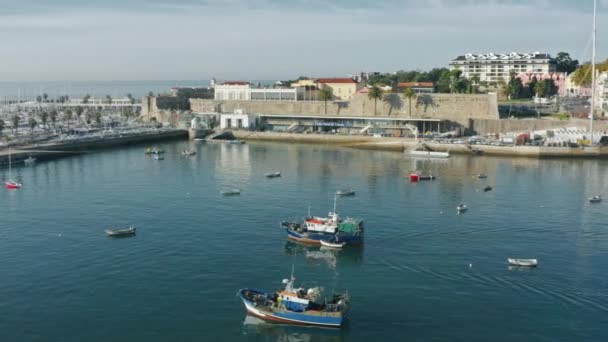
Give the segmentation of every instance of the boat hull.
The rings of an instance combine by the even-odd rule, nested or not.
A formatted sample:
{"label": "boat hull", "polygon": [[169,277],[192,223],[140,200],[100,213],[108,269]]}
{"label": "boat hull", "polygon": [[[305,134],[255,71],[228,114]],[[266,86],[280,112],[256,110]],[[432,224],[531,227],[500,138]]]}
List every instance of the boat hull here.
{"label": "boat hull", "polygon": [[330,234],[307,232],[302,233],[298,232],[286,227],[282,227],[288,233],[288,239],[299,242],[304,243],[310,244],[321,245],[321,240],[329,240],[333,239],[338,238],[338,240],[345,243],[349,245],[359,245],[363,243],[363,234],[354,235],[337,233],[338,234]]}
{"label": "boat hull", "polygon": [[5,182],[5,187],[8,189],[19,189],[23,186],[19,183],[11,182]]}
{"label": "boat hull", "polygon": [[285,310],[271,309],[267,307],[259,307],[254,303],[247,299],[243,294],[244,291],[256,292],[262,294],[267,294],[261,291],[250,289],[243,289],[239,291],[239,297],[245,306],[248,314],[252,315],[269,322],[305,326],[317,326],[321,327],[340,328],[344,321],[343,315],[329,315],[318,312],[314,314],[304,312],[302,313],[294,312]]}

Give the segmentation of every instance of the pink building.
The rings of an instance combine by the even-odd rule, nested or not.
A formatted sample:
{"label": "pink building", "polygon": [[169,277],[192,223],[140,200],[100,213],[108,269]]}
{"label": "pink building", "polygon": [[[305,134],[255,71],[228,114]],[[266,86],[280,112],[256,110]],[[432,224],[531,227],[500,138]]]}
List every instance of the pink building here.
{"label": "pink building", "polygon": [[568,92],[566,84],[567,74],[562,72],[537,73],[535,72],[524,72],[517,74],[516,78],[519,78],[524,86],[528,85],[535,77],[538,81],[548,79],[553,79],[554,83],[558,88],[558,96],[567,96]]}

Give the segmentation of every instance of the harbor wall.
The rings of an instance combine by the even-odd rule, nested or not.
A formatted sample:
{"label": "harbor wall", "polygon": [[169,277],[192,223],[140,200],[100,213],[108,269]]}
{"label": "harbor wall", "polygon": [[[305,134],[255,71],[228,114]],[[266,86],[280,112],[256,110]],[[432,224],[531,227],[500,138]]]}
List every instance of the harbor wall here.
{"label": "harbor wall", "polygon": [[[578,127],[582,129],[587,129],[589,125],[589,120],[583,119],[577,119],[561,120],[549,118],[543,119],[510,119],[492,120],[476,119],[472,121],[471,129],[479,134],[505,133],[510,132],[522,132],[542,130],[553,129],[568,127]],[[604,132],[608,131],[608,121],[600,120],[594,120],[594,132]]]}

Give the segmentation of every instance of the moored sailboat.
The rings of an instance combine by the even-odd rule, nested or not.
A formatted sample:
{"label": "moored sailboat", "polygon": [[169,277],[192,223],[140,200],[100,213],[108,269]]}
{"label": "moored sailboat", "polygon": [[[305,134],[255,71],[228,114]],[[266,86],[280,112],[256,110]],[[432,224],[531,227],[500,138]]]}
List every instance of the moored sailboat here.
{"label": "moored sailboat", "polygon": [[14,181],[12,179],[12,169],[11,154],[10,145],[9,147],[8,152],[9,168],[9,174],[8,178],[9,179],[4,182],[6,188],[12,190],[16,189],[20,189],[22,186],[22,184]]}

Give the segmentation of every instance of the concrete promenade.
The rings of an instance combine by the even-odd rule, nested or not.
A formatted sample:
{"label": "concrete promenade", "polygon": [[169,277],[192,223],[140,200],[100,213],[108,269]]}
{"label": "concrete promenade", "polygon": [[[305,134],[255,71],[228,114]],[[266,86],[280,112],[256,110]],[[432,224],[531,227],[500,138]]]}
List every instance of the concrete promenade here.
{"label": "concrete promenade", "polygon": [[[378,150],[397,151],[403,151],[408,148],[414,148],[418,143],[413,139],[385,137],[378,138],[370,136],[358,136],[323,134],[299,134],[275,132],[232,131],[233,135],[238,139],[249,140],[325,144],[346,147]],[[546,158],[608,158],[608,147],[579,147],[575,148],[567,147],[521,146],[502,146],[453,144],[425,142],[428,147],[435,151],[449,152],[455,154],[474,154],[470,147],[480,151],[482,155],[487,155],[513,157]]]}

